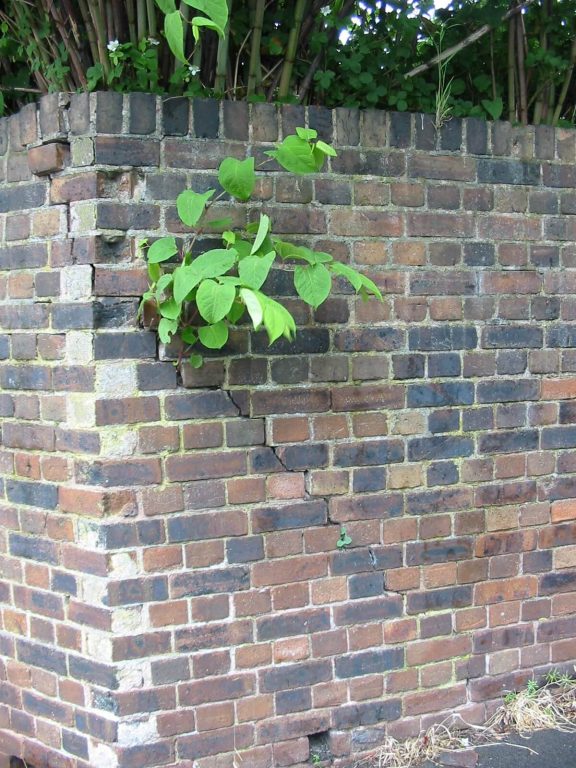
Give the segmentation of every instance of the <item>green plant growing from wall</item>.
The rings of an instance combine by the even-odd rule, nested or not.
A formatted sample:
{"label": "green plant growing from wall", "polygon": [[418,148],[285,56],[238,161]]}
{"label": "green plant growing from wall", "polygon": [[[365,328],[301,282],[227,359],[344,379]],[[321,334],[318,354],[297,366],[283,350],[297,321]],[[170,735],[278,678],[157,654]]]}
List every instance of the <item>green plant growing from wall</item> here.
{"label": "green plant growing from wall", "polygon": [[[227,194],[240,203],[246,203],[252,196],[257,180],[254,157],[239,160],[227,156],[219,166],[218,179],[223,191],[217,195],[214,189],[201,193],[185,189],[176,200],[179,218],[192,232],[181,248],[173,236],[162,237],[146,248],[150,285],[142,300],[140,310],[157,314],[159,339],[166,345],[179,338],[183,349],[179,362],[189,353],[192,367],[198,367],[203,363],[198,348],[221,349],[228,341],[230,327],[240,323],[247,315],[254,330],[265,329],[271,344],[281,337],[292,340],[296,332],[295,320],[287,308],[266,293],[265,283],[273,266],[280,260],[292,273],[295,290],[301,299],[316,310],[332,292],[332,278],[345,278],[364,300],[373,295],[382,300],[380,291],[374,282],[348,265],[335,261],[331,255],[281,240],[272,234],[270,216],[260,212],[258,221],[247,225],[243,231],[224,230],[221,248],[213,248],[194,257],[193,250],[200,236],[207,230],[230,226],[227,220],[207,221],[207,213],[213,204]],[[327,157],[337,155],[333,147],[318,139],[316,130],[297,128],[295,134],[287,137],[267,154],[283,168],[296,175],[320,172]]]}

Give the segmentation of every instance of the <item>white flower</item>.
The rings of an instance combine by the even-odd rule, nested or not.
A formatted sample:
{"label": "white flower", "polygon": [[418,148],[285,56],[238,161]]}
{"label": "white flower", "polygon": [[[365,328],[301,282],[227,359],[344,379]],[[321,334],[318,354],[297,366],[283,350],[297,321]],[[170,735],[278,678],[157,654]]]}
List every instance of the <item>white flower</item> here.
{"label": "white flower", "polygon": [[110,52],[114,52],[119,48],[120,44],[118,40],[116,39],[117,40],[112,40],[107,44],[107,48]]}
{"label": "white flower", "polygon": [[196,76],[200,71],[200,67],[199,67],[195,65],[188,65],[188,68],[189,72],[192,76]]}
{"label": "white flower", "polygon": [[159,40],[156,39],[152,37],[151,36],[148,40],[149,45],[153,46],[157,46],[160,44]]}

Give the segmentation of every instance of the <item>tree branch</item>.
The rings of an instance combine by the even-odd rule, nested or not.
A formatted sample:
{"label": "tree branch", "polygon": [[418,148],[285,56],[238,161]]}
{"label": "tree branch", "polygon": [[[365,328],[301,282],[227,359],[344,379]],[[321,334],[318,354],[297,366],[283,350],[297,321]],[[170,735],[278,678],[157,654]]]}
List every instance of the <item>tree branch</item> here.
{"label": "tree branch", "polygon": [[[445,50],[433,58],[428,62],[417,67],[407,73],[404,77],[412,77],[422,73],[433,67],[437,64],[452,57],[488,33],[493,27],[486,24],[455,45]],[[533,3],[535,0],[525,0],[521,4],[510,9],[501,19],[501,23],[519,13]]]}

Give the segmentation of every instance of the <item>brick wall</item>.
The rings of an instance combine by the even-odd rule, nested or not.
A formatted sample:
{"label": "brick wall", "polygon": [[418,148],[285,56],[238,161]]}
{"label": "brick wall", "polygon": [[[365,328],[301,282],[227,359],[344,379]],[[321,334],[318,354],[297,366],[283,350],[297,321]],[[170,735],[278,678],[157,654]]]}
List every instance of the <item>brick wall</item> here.
{"label": "brick wall", "polygon": [[[522,686],[532,675],[576,660],[576,218],[576,133],[452,119],[437,135],[428,116],[215,102],[108,94],[65,96],[54,94],[0,124],[0,413],[2,420],[0,507],[0,766],[14,756],[37,768],[227,768],[240,764],[254,768],[307,765],[312,747],[345,767],[389,734],[404,738],[454,710],[472,722],[483,722],[505,690]],[[227,352],[177,380],[174,348],[158,349],[155,334],[136,326],[136,307],[147,280],[135,243],[163,231],[179,232],[173,199],[187,185],[201,191],[215,184],[215,169],[223,156],[261,155],[280,135],[306,123],[339,148],[331,173],[297,180],[275,169],[263,174],[250,216],[263,209],[273,217],[275,233],[297,236],[363,269],[385,292],[385,303],[356,301],[341,288],[315,316],[292,295],[282,272],[275,273],[271,287],[291,305],[300,328],[295,344],[267,342],[238,329]],[[246,210],[224,201],[215,207],[242,223]],[[354,543],[344,552],[335,547],[343,523]]]}

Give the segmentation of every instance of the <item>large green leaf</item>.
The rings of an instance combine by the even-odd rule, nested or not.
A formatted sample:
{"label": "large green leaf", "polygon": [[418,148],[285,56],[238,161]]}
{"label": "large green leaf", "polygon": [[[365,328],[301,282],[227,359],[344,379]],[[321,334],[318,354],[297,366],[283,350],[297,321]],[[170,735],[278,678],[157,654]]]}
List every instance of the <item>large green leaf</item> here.
{"label": "large green leaf", "polygon": [[339,262],[333,262],[329,268],[337,275],[345,277],[352,285],[357,292],[362,288],[362,281],[361,276],[357,271],[350,267]]}
{"label": "large green leaf", "polygon": [[263,317],[263,306],[257,294],[251,290],[243,287],[240,291],[240,295],[245,304],[252,321],[255,331],[259,328],[262,323]]}
{"label": "large green leaf", "polygon": [[249,199],[253,191],[256,181],[256,177],[254,169],[254,157],[249,157],[242,161],[232,157],[227,157],[221,162],[218,173],[218,180],[224,190],[240,201],[245,201]]}
{"label": "large green leaf", "polygon": [[228,7],[227,0],[183,0],[186,4],[204,13],[223,31],[228,20]]}
{"label": "large green leaf", "polygon": [[168,260],[178,252],[178,248],[174,237],[163,237],[153,243],[147,251],[147,258],[149,263],[153,264],[162,262]]}
{"label": "large green leaf", "polygon": [[229,249],[214,249],[206,252],[194,259],[190,266],[194,271],[199,279],[219,277],[229,271],[235,265],[238,253],[234,247]]}
{"label": "large green leaf", "polygon": [[238,265],[238,274],[243,283],[248,287],[257,290],[262,286],[266,279],[273,263],[275,259],[275,252],[272,251],[263,256],[250,255],[240,261]]}
{"label": "large green leaf", "polygon": [[255,254],[260,249],[266,238],[270,230],[270,218],[265,214],[260,214],[259,224],[255,239],[251,250],[251,254]]}
{"label": "large green leaf", "polygon": [[180,315],[181,311],[181,304],[176,301],[172,298],[171,298],[159,304],[159,312],[163,318],[167,318],[173,320],[177,320]]}
{"label": "large green leaf", "polygon": [[164,14],[168,14],[174,12],[176,8],[175,0],[155,0],[157,5]]}
{"label": "large green leaf", "polygon": [[162,317],[159,323],[158,330],[158,334],[160,339],[162,343],[167,344],[171,342],[172,336],[177,330],[178,326],[178,321],[174,319],[170,319]]}
{"label": "large green leaf", "polygon": [[176,302],[182,303],[190,292],[195,288],[199,281],[198,272],[191,266],[180,266],[175,269],[173,273],[173,296]]}
{"label": "large green leaf", "polygon": [[236,296],[236,290],[235,286],[228,283],[221,284],[212,279],[204,279],[199,286],[196,295],[196,303],[201,316],[210,324],[216,323],[223,319],[229,312]]}
{"label": "large green leaf", "polygon": [[184,52],[184,29],[182,17],[177,9],[176,10],[165,15],[164,28],[166,38],[170,48],[176,59],[183,63],[187,62]]}
{"label": "large green leaf", "polygon": [[377,285],[370,279],[363,274],[359,273],[361,278],[362,286],[360,291],[363,298],[367,298],[369,294],[377,297],[381,301],[383,301],[383,297],[381,292]]}
{"label": "large green leaf", "polygon": [[317,163],[314,153],[313,146],[307,141],[302,139],[295,135],[291,135],[286,137],[276,150],[268,151],[266,154],[276,159],[281,166],[292,173],[301,174],[313,173],[317,171]]}
{"label": "large green leaf", "polygon": [[288,310],[279,303],[272,299],[264,296],[265,300],[263,318],[264,325],[268,334],[270,345],[282,335],[290,341],[296,332],[296,328],[294,319]]}
{"label": "large green leaf", "polygon": [[327,268],[322,264],[317,264],[308,266],[296,266],[294,274],[294,285],[299,296],[307,303],[316,309],[321,304],[326,300],[330,293],[331,287],[331,275]]}
{"label": "large green leaf", "polygon": [[177,205],[178,214],[183,223],[190,227],[194,227],[198,222],[204,212],[207,203],[213,195],[216,190],[209,190],[202,194],[189,190],[185,190],[179,194],[176,201]]}
{"label": "large green leaf", "polygon": [[203,27],[211,29],[216,32],[219,36],[224,37],[224,30],[220,26],[210,19],[203,17],[196,16],[191,19],[195,39],[198,39],[199,33],[199,27]]}
{"label": "large green leaf", "polygon": [[205,347],[212,349],[220,349],[225,345],[228,339],[229,332],[227,324],[222,321],[215,324],[207,326],[202,326],[198,328],[198,335],[201,342]]}
{"label": "large green leaf", "polygon": [[173,275],[169,273],[167,274],[163,274],[157,282],[156,285],[156,296],[159,301],[163,295],[171,285],[173,281]]}

